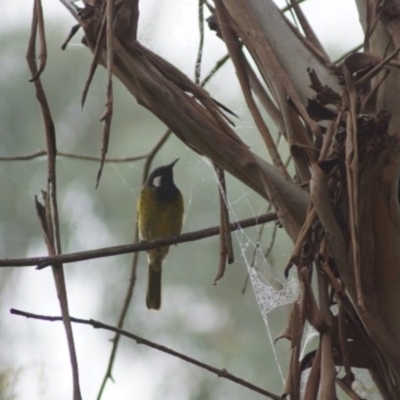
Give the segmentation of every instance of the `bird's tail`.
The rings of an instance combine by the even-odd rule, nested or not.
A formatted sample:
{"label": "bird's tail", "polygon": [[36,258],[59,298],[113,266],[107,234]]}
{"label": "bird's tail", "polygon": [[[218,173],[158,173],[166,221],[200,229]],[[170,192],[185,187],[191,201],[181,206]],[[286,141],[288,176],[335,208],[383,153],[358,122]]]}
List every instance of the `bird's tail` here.
{"label": "bird's tail", "polygon": [[161,306],[161,292],[162,264],[162,260],[156,259],[149,264],[148,283],[146,300],[147,308],[150,309],[159,310]]}

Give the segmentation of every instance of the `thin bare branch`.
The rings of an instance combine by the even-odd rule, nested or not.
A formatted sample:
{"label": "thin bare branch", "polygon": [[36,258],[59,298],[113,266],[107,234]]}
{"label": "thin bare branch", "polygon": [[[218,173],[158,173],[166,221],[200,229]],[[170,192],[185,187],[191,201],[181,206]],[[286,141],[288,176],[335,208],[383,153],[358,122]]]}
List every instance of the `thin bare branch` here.
{"label": "thin bare branch", "polygon": [[[91,63],[88,76],[82,93],[81,100],[81,105],[82,109],[83,109],[87,96],[88,92],[96,70],[99,64],[99,61],[101,57],[101,53],[103,50],[103,46],[104,38],[106,31],[106,23],[107,17],[106,19],[107,14],[105,13],[103,16],[100,26],[97,32],[96,41],[94,45],[92,62]],[[87,37],[86,38],[87,41]]]}
{"label": "thin bare branch", "polygon": [[333,62],[334,64],[338,64],[341,62],[350,55],[357,52],[364,47],[362,43],[354,47],[345,53]]}
{"label": "thin bare branch", "polygon": [[106,0],[106,47],[107,55],[106,53],[107,67],[107,79],[106,102],[105,109],[100,119],[103,124],[103,131],[101,153],[101,160],[96,181],[96,188],[98,187],[104,166],[104,160],[108,150],[110,136],[110,132],[113,113],[113,95],[112,74],[112,70],[114,62],[114,0]]}
{"label": "thin bare branch", "polygon": [[217,61],[215,66],[203,80],[200,85],[204,87],[208,82],[223,65],[230,59],[230,55],[228,54],[224,55],[226,56],[221,57],[221,59]]}
{"label": "thin bare branch", "polygon": [[198,0],[198,12],[199,34],[200,38],[199,40],[199,44],[195,65],[195,83],[200,84],[202,59],[204,44],[204,0]]}
{"label": "thin bare branch", "polygon": [[[42,157],[48,154],[46,150],[39,150],[39,151],[29,154],[18,156],[4,156],[0,157],[0,161],[29,161],[33,159]],[[66,158],[82,160],[89,161],[100,161],[101,159],[100,157],[83,155],[65,152],[61,152],[57,151],[57,156]],[[131,157],[119,158],[110,158],[112,157],[105,158],[104,162],[109,163],[121,163],[139,161],[147,158],[150,154],[145,154],[143,155],[135,156]]]}
{"label": "thin bare branch", "polygon": [[[44,268],[52,264],[59,263],[68,263],[125,254],[148,250],[169,245],[193,241],[213,236],[219,235],[221,227],[218,226],[193,232],[185,233],[176,237],[159,239],[149,242],[145,242],[116,246],[81,252],[59,255],[52,257],[39,257],[16,259],[0,259],[0,267],[21,267],[38,266],[38,270]],[[230,224],[231,231],[248,228],[260,224],[277,220],[277,215],[274,213],[269,213],[260,216],[246,219]]]}
{"label": "thin bare branch", "polygon": [[[280,400],[283,398],[275,394],[250,383],[230,373],[224,369],[218,369],[200,361],[164,346],[148,340],[135,334],[125,331],[92,319],[88,320],[71,317],[71,321],[75,323],[91,326],[96,329],[103,329],[120,334],[135,341],[139,344],[142,344],[178,358],[215,374],[220,377],[231,381],[274,400]],[[58,321],[62,321],[62,317],[45,316],[22,311],[15,309],[10,309],[11,314],[40,320],[53,322]]]}
{"label": "thin bare branch", "polygon": [[221,279],[224,275],[226,267],[226,263],[232,263],[234,258],[233,253],[232,239],[230,234],[229,223],[229,212],[227,208],[226,185],[224,172],[221,168],[214,164],[214,168],[216,173],[218,185],[219,198],[220,210],[220,243],[219,262],[217,272],[212,285],[216,285],[217,281]]}
{"label": "thin bare branch", "polygon": [[[44,126],[48,160],[47,193],[43,191],[44,205],[41,205],[36,199],[36,204],[48,252],[50,256],[55,256],[62,253],[60,231],[57,197],[56,152],[56,139],[55,128],[51,112],[45,92],[41,82],[40,76],[46,65],[46,42],[42,7],[41,0],[35,0],[32,22],[31,34],[26,57],[36,92],[36,97],[40,105]],[[66,286],[63,269],[61,263],[52,263],[52,270],[54,279],[68,345],[73,381],[73,400],[81,400],[78,365],[72,328],[69,316],[69,311]],[[36,42],[38,31],[40,42],[40,64],[38,69],[36,59]]]}

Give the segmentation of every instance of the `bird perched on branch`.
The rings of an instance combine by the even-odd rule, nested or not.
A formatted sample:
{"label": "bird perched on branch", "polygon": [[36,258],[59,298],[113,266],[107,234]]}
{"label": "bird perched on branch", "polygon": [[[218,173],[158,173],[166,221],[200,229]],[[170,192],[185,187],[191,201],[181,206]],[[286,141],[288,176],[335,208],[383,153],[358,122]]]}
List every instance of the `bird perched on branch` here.
{"label": "bird perched on branch", "polygon": [[[182,227],[184,206],[182,194],[176,186],[173,180],[173,168],[178,159],[168,165],[159,167],[152,171],[144,185],[138,200],[137,208],[138,222],[138,229],[141,240],[151,240],[169,237],[180,234]],[[158,310],[161,305],[161,286],[162,264],[169,250],[169,246],[153,249],[147,251],[147,255],[149,266],[146,302],[148,308]]]}

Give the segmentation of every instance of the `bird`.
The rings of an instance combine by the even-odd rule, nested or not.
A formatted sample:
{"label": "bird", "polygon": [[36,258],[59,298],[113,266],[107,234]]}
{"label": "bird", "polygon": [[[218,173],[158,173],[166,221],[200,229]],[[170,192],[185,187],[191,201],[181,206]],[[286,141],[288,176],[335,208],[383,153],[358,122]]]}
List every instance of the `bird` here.
{"label": "bird", "polygon": [[[180,235],[182,228],[184,209],[184,202],[182,194],[175,184],[173,178],[173,168],[179,159],[177,159],[170,164],[156,168],[149,175],[141,191],[137,204],[137,217],[139,238],[144,241],[170,237]],[[161,288],[162,266],[164,260],[169,250],[169,246],[147,250],[148,267],[148,279],[146,299],[146,304],[148,309],[159,310],[161,306]]]}

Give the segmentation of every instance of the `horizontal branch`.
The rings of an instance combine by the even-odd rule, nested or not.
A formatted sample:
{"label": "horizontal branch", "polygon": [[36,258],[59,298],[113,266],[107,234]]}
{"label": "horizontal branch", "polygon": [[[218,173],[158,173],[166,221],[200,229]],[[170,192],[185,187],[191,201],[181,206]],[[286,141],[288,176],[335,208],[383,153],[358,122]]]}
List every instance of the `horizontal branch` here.
{"label": "horizontal branch", "polygon": [[[103,248],[74,253],[66,254],[50,257],[46,256],[29,258],[13,259],[0,259],[0,267],[20,267],[37,266],[37,269],[42,269],[50,265],[76,262],[137,252],[175,244],[193,241],[217,235],[220,233],[220,227],[218,226],[193,232],[185,233],[177,236],[145,242]],[[260,216],[243,220],[230,224],[230,230],[233,231],[277,220],[277,215],[274,213],[268,213]]]}
{"label": "horizontal branch", "polygon": [[[42,157],[47,156],[47,150],[40,150],[33,153],[17,156],[0,156],[0,161],[28,161],[33,159]],[[57,151],[56,156],[60,157],[83,160],[90,161],[101,161],[101,157],[82,155],[71,153]],[[147,158],[149,154],[147,154],[137,156],[121,158],[111,158],[109,157],[104,160],[106,162],[113,163],[117,163],[138,161]]]}
{"label": "horizontal branch", "polygon": [[[224,369],[219,369],[204,363],[167,347],[148,340],[132,333],[126,331],[103,323],[92,319],[88,320],[71,317],[70,320],[72,322],[91,326],[96,329],[103,329],[114,332],[136,341],[138,344],[142,344],[178,358],[215,374],[219,377],[221,377],[236,383],[251,390],[261,394],[274,400],[281,400],[282,398],[275,394],[261,388],[230,373]],[[12,314],[40,320],[48,321],[52,322],[57,321],[62,321],[61,317],[39,315],[15,309],[11,309],[10,312]]]}

